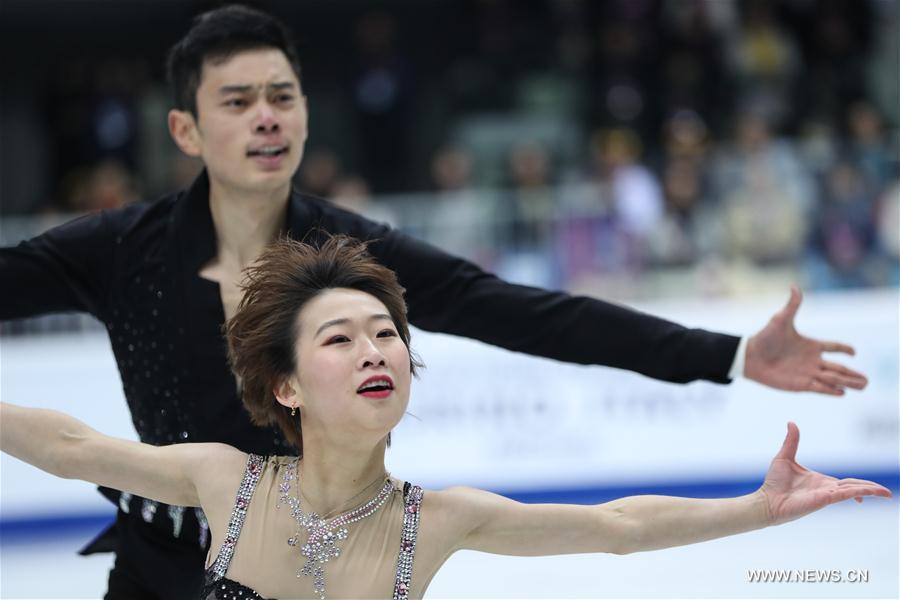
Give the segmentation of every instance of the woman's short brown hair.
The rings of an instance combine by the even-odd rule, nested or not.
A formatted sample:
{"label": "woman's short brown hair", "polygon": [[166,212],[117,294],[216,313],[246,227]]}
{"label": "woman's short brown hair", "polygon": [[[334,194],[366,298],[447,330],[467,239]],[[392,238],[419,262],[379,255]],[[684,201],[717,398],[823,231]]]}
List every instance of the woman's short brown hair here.
{"label": "woman's short brown hair", "polygon": [[[336,288],[354,289],[372,295],[385,305],[405,345],[409,348],[410,337],[403,292],[395,273],[375,260],[367,251],[365,243],[346,236],[328,236],[320,245],[314,246],[286,238],[280,239],[266,249],[255,263],[245,271],[245,277],[241,285],[244,294],[236,313],[225,325],[230,364],[242,385],[242,399],[254,424],[262,426],[279,426],[287,440],[303,452],[299,416],[292,417],[288,408],[278,403],[274,394],[275,388],[296,371],[296,342],[298,338],[298,315],[303,306],[323,291]],[[410,368],[413,375],[419,363],[410,352]]]}

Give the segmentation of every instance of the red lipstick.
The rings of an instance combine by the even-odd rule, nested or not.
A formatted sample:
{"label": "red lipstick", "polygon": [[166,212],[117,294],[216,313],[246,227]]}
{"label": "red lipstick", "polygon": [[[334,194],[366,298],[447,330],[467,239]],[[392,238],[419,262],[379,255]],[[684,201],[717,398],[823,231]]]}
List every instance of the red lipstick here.
{"label": "red lipstick", "polygon": [[362,395],[368,398],[379,399],[385,398],[391,394],[394,388],[393,380],[388,375],[375,375],[366,379],[357,389],[357,393]]}

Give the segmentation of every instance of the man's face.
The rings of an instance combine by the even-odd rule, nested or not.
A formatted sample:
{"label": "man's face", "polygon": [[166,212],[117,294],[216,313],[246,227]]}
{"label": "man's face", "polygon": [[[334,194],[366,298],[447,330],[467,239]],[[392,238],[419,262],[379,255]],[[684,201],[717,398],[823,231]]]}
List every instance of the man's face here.
{"label": "man's face", "polygon": [[306,98],[302,95],[299,81],[284,54],[278,49],[259,49],[239,52],[220,63],[205,62],[197,92],[196,147],[208,170],[211,180],[229,190],[255,192],[275,192],[287,187],[301,160],[307,135],[307,115]]}

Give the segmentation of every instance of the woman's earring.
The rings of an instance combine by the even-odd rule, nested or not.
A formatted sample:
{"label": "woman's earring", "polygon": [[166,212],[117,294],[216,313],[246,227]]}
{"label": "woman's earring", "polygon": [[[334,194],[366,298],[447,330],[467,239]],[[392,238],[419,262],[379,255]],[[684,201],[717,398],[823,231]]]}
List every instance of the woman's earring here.
{"label": "woman's earring", "polygon": [[291,409],[291,417],[295,417],[297,408],[295,404]]}

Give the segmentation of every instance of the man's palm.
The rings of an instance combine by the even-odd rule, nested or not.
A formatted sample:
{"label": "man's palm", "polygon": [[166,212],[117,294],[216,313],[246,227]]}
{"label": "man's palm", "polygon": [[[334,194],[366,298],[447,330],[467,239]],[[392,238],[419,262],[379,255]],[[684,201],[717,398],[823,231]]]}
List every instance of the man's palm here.
{"label": "man's palm", "polygon": [[794,320],[802,300],[799,289],[793,286],[790,299],[785,307],[775,315],[762,330],[748,340],[745,365],[745,376],[773,388],[791,391],[809,391],[831,395],[842,395],[844,388],[863,389],[867,383],[865,376],[842,365],[825,360],[822,355],[826,352],[841,352],[851,355],[855,353],[853,348],[843,343],[820,341],[800,335],[794,326]]}

